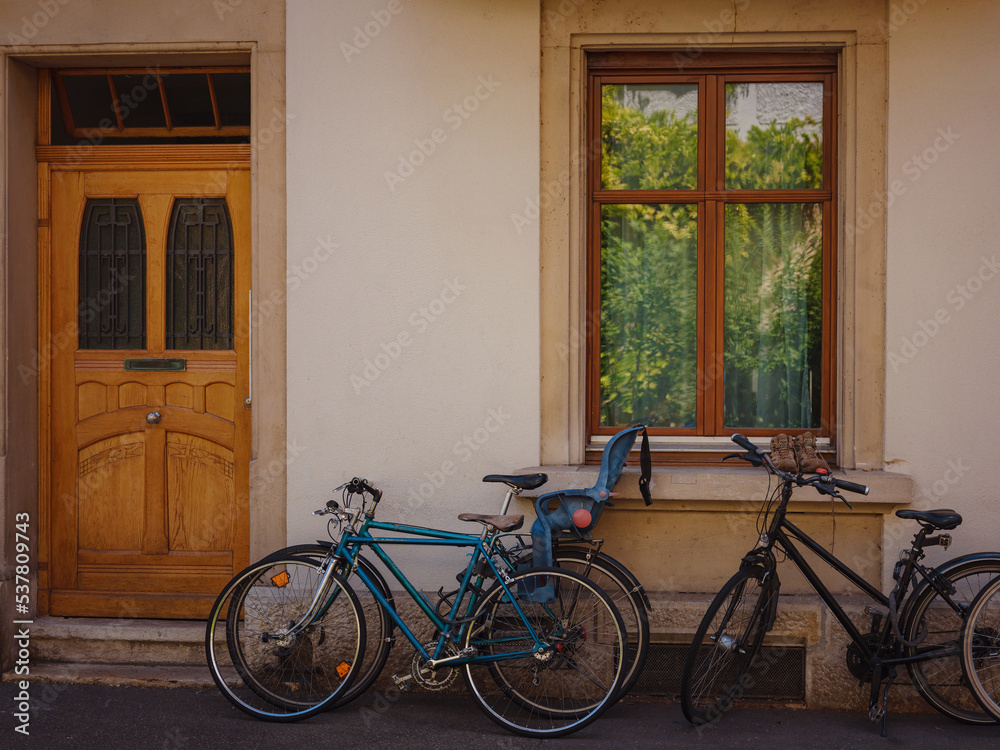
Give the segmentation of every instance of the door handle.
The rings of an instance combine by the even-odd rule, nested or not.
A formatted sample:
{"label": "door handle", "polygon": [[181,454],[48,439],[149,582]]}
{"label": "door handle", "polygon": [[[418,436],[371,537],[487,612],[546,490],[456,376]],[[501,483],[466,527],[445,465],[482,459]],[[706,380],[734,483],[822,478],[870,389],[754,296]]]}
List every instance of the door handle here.
{"label": "door handle", "polygon": [[154,411],[146,414],[146,419],[147,423],[152,424],[157,424],[161,421],[162,415],[158,412]]}

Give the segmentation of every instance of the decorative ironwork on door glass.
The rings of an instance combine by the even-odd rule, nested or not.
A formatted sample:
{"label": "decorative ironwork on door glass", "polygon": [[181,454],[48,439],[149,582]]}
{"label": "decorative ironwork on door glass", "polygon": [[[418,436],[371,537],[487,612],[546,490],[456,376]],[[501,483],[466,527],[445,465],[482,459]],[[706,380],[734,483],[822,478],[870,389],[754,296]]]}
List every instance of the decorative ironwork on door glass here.
{"label": "decorative ironwork on door glass", "polygon": [[137,199],[92,198],[86,201],[81,229],[79,252],[79,307],[78,311],[79,345],[80,349],[145,349],[146,306],[145,302],[146,242],[141,210]]}
{"label": "decorative ironwork on door glass", "polygon": [[226,201],[222,198],[177,198],[174,204],[168,230],[166,254],[167,283],[166,294],[166,348],[185,350],[227,350],[233,348],[233,315],[234,255],[232,225]]}

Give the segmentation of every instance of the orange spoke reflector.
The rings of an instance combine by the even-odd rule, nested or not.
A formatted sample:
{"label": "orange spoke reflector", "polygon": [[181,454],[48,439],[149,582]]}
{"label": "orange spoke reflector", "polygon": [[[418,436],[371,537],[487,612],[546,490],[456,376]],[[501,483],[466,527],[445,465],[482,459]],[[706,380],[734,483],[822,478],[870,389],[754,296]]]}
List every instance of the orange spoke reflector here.
{"label": "orange spoke reflector", "polygon": [[336,669],[337,673],[340,678],[344,678],[349,672],[352,666],[345,662],[341,662]]}
{"label": "orange spoke reflector", "polygon": [[272,577],[271,579],[275,586],[282,587],[289,583],[290,577],[286,570]]}

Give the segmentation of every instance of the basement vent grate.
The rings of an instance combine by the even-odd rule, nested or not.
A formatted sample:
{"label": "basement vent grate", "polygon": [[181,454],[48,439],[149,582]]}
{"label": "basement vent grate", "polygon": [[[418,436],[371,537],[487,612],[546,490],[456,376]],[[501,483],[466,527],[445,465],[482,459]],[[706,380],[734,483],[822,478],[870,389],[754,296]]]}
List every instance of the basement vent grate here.
{"label": "basement vent grate", "polygon": [[[765,646],[761,648],[746,679],[743,697],[748,700],[805,702],[805,649],[800,646]],[[634,696],[649,696],[679,698],[681,675],[689,646],[685,644],[673,644],[651,643],[647,660],[643,671],[630,693]]]}

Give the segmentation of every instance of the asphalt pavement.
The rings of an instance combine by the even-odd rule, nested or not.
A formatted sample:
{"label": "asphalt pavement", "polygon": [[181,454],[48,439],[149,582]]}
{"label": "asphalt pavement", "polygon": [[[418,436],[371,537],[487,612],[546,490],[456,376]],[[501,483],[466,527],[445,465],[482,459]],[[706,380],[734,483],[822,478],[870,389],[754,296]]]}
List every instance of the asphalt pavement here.
{"label": "asphalt pavement", "polygon": [[343,708],[296,723],[267,723],[238,712],[215,689],[162,689],[66,684],[30,684],[27,736],[17,730],[24,718],[16,718],[18,686],[12,682],[0,685],[0,749],[31,748],[85,750],[116,750],[123,748],[149,750],[195,750],[200,748],[279,749],[339,748],[505,750],[543,746],[566,748],[700,748],[781,749],[922,748],[975,750],[1000,747],[1000,727],[975,727],[958,724],[934,713],[890,715],[888,738],[884,738],[863,713],[782,708],[737,708],[713,725],[696,729],[685,721],[678,703],[623,700],[588,727],[566,738],[545,740],[516,737],[490,721],[467,695],[417,692],[366,695]]}

